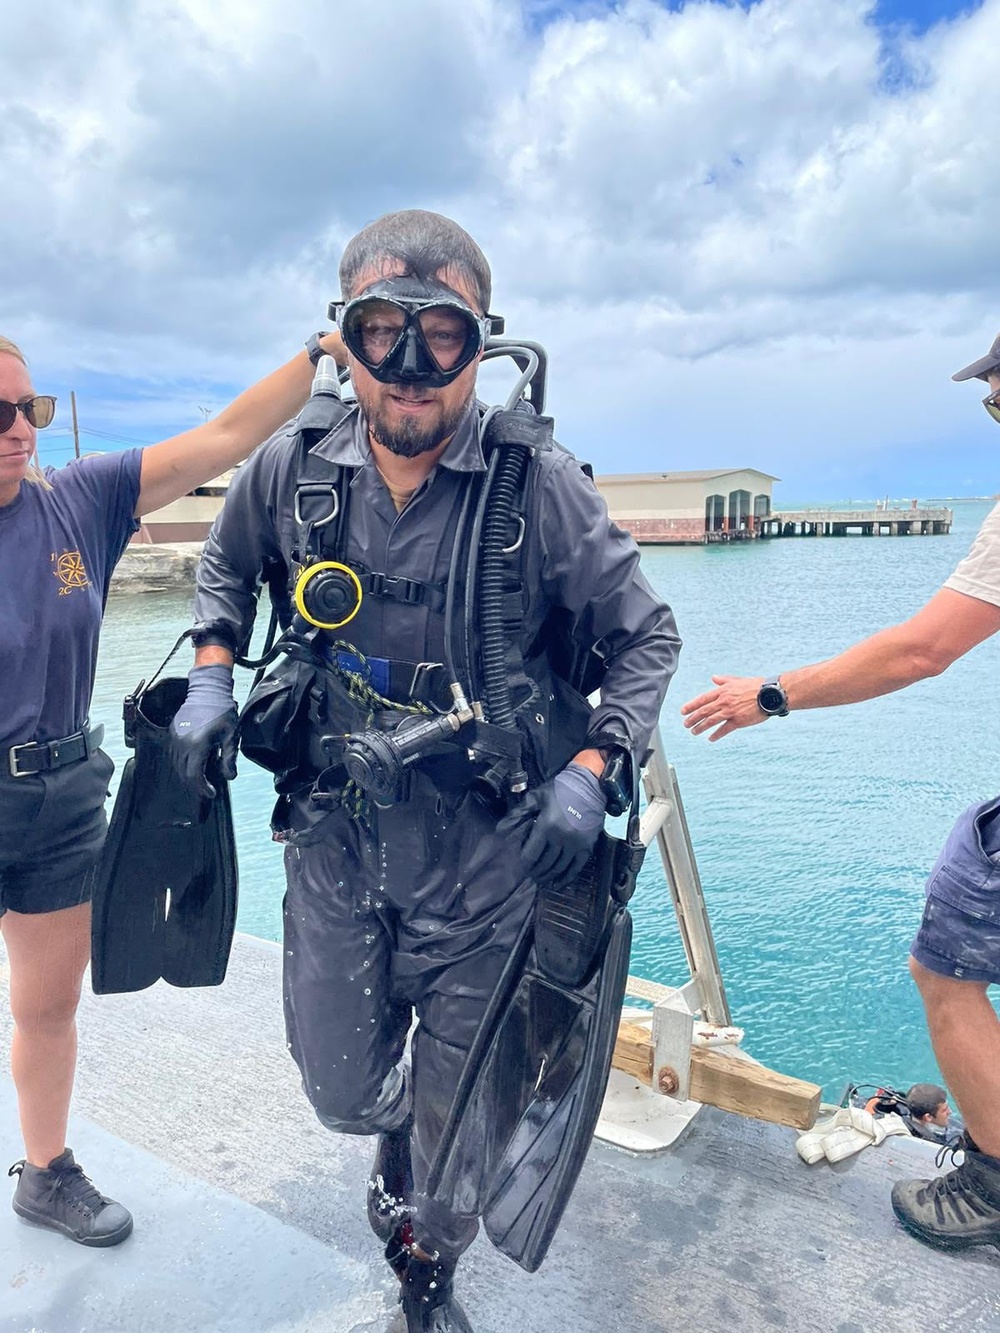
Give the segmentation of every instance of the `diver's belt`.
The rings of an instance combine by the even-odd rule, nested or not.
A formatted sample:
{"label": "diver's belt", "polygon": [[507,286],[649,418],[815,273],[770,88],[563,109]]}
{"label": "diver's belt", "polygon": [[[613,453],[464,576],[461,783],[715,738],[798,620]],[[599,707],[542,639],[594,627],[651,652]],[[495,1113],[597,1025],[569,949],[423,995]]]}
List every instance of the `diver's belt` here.
{"label": "diver's belt", "polygon": [[413,662],[365,656],[342,649],[331,649],[326,656],[339,673],[360,678],[363,683],[385,699],[402,704],[421,704],[447,711],[453,704],[445,664],[433,662]]}
{"label": "diver's belt", "polygon": [[100,724],[93,728],[87,727],[69,736],[49,742],[29,742],[11,747],[7,753],[8,769],[11,776],[18,778],[54,770],[85,759],[99,748],[104,738],[104,725]]}

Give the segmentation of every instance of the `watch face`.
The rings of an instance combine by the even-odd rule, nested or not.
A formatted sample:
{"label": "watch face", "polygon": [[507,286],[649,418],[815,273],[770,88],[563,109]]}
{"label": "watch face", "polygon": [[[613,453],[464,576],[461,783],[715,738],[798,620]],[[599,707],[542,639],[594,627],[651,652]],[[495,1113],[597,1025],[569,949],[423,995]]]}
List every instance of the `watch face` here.
{"label": "watch face", "polygon": [[779,686],[767,684],[761,687],[758,696],[758,703],[762,710],[769,713],[778,713],[785,705],[785,697],[784,692]]}

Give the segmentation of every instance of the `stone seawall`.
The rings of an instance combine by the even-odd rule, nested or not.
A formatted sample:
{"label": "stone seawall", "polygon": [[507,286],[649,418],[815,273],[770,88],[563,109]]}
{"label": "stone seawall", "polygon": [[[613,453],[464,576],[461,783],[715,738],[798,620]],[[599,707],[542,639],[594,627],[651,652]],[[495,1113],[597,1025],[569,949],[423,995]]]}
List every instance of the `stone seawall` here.
{"label": "stone seawall", "polygon": [[200,541],[156,544],[136,543],[127,547],[113,575],[110,590],[111,595],[172,591],[191,591],[194,586],[196,568],[203,545]]}

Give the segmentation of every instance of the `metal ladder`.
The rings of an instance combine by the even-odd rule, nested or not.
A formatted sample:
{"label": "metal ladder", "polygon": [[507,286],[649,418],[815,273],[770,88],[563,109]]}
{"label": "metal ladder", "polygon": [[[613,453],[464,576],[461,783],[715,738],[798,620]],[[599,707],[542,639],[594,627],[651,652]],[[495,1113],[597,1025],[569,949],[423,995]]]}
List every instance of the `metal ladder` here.
{"label": "metal ladder", "polygon": [[629,976],[626,995],[653,1003],[654,1068],[676,1072],[676,1078],[653,1088],[678,1100],[687,1100],[690,1084],[690,1051],[695,1039],[695,1019],[700,1016],[699,1035],[707,1041],[714,1027],[729,1044],[738,1044],[741,1034],[733,1026],[700,878],[674,768],[666,759],[658,727],[652,738],[652,753],[642,779],[648,805],[641,819],[641,840],[647,848],[656,840],[689,968],[689,981],[675,988]]}

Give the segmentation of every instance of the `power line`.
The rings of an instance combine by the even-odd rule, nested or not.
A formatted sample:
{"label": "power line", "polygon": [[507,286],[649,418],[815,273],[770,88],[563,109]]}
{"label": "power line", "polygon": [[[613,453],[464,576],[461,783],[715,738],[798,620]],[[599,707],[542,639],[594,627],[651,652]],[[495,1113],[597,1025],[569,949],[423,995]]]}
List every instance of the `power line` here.
{"label": "power line", "polygon": [[117,434],[85,427],[80,427],[80,433],[92,436],[96,438],[113,442],[142,446],[154,443],[154,441],[142,440]]}
{"label": "power line", "polygon": [[36,453],[41,457],[56,453],[74,453],[73,445],[67,445],[63,446],[54,446],[46,445],[36,449]]}

